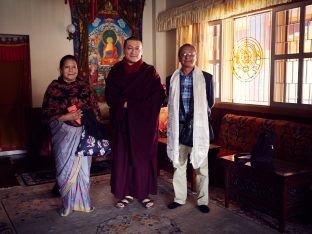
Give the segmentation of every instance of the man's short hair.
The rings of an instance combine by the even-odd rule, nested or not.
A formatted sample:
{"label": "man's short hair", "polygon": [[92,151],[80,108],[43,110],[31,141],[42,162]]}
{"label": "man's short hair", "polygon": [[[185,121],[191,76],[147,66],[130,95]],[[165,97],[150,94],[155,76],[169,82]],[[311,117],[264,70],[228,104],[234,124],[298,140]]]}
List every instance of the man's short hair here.
{"label": "man's short hair", "polygon": [[124,50],[126,48],[127,42],[131,40],[136,41],[140,41],[142,44],[142,41],[138,38],[135,36],[131,36],[125,40],[124,43]]}
{"label": "man's short hair", "polygon": [[181,55],[181,53],[185,47],[190,47],[194,49],[195,53],[197,53],[196,48],[191,44],[188,43],[184,44],[179,48],[178,53],[179,58]]}

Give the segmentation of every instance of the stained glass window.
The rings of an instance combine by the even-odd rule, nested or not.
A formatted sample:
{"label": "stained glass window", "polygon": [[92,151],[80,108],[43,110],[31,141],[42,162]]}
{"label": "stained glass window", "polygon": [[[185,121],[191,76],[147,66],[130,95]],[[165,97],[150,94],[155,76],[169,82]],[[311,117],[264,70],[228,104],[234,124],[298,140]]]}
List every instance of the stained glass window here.
{"label": "stained glass window", "polygon": [[241,103],[263,105],[269,105],[270,67],[271,39],[268,33],[271,28],[271,12],[264,12],[234,19],[233,34],[234,32],[234,45],[232,53],[231,64],[233,75],[233,103]]}

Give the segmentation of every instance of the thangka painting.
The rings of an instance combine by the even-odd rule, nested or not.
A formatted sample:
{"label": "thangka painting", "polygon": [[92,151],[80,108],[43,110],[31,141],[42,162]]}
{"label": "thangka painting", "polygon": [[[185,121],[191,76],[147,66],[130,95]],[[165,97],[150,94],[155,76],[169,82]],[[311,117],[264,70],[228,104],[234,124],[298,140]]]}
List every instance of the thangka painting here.
{"label": "thangka painting", "polygon": [[88,49],[89,77],[89,81],[91,85],[94,89],[96,93],[97,97],[101,98],[104,94],[105,84],[105,80],[112,66],[117,62],[122,60],[123,56],[123,46],[124,40],[131,36],[131,29],[123,19],[119,17],[110,18],[106,17],[97,17],[93,22],[89,24],[88,31],[89,36]]}

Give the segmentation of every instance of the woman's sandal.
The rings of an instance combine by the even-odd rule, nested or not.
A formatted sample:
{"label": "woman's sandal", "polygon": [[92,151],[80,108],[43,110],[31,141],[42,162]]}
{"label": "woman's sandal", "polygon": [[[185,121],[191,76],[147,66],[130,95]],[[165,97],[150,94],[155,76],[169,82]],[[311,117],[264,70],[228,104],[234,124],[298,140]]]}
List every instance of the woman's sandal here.
{"label": "woman's sandal", "polygon": [[117,202],[115,206],[117,208],[124,208],[132,202],[133,202],[134,198],[130,196],[125,196],[124,198],[118,201]]}
{"label": "woman's sandal", "polygon": [[151,199],[147,197],[148,198],[146,198],[143,200],[141,202],[143,206],[144,207],[148,209],[153,207],[154,205],[154,201]]}

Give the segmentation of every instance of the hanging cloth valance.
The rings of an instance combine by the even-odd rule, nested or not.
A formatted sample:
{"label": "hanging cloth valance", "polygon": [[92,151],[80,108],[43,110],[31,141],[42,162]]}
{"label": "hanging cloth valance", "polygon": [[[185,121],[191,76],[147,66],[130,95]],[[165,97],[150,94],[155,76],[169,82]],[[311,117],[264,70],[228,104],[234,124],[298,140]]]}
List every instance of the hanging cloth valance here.
{"label": "hanging cloth valance", "polygon": [[223,19],[236,15],[252,11],[287,3],[294,2],[297,0],[234,0],[214,0],[210,1],[204,0],[198,0],[179,7],[169,9],[163,12],[159,13],[156,22],[158,31],[166,31],[191,24],[216,20]]}

